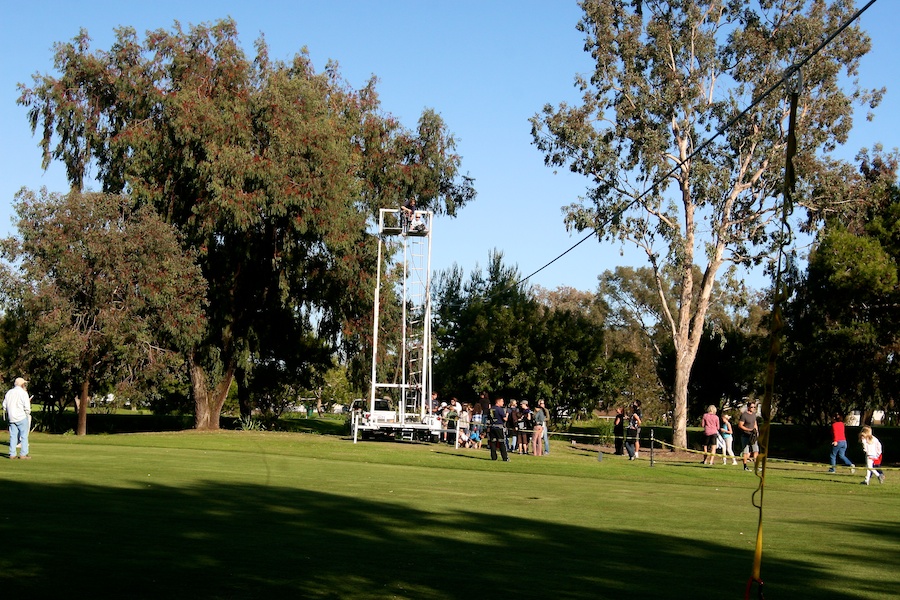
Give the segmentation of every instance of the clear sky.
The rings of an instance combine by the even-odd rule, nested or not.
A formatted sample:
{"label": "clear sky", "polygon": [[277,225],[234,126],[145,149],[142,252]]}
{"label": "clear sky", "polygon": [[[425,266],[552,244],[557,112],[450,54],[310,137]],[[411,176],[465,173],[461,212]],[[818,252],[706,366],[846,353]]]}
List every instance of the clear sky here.
{"label": "clear sky", "polygon": [[[561,208],[585,193],[587,181],[565,171],[556,173],[543,165],[543,157],[531,144],[529,120],[546,102],[575,101],[574,74],[587,72],[591,65],[576,25],[582,13],[575,0],[221,0],[114,0],[45,0],[41,2],[0,1],[0,236],[12,233],[11,206],[15,192],[22,187],[67,191],[63,170],[58,164],[43,173],[37,138],[32,137],[23,107],[18,106],[16,83],[31,83],[31,74],[51,71],[53,42],[71,40],[81,27],[88,29],[95,49],[109,49],[116,26],[132,26],[142,36],[148,30],[213,21],[229,16],[235,19],[246,51],[252,56],[252,43],[263,32],[273,58],[288,60],[305,45],[319,71],[329,58],[338,61],[343,76],[357,89],[375,74],[383,107],[412,129],[424,107],[436,109],[458,139],[463,171],[474,177],[479,197],[454,220],[438,219],[433,234],[433,268],[444,269],[456,262],[467,271],[486,262],[490,249],[497,248],[527,276],[583,237],[565,232]],[[895,26],[900,20],[900,1],[879,0],[863,15],[861,23],[873,39],[873,50],[863,61],[860,76],[862,86],[889,88],[872,124],[858,116],[850,141],[839,155],[851,160],[859,149],[881,143],[887,148],[900,147],[900,40]],[[569,286],[584,290],[595,290],[598,274],[619,264],[644,265],[636,252],[590,240],[530,280],[545,287]]]}

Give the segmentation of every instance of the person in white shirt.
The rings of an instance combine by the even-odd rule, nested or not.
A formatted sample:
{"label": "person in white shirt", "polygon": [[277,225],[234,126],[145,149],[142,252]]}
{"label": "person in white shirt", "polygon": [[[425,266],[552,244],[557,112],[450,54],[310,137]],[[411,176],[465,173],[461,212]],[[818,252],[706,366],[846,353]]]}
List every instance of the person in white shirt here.
{"label": "person in white shirt", "polygon": [[862,444],[866,457],[867,468],[864,481],[861,483],[868,486],[871,476],[874,476],[878,479],[880,483],[884,483],[884,472],[876,468],[881,466],[883,449],[881,442],[874,436],[870,427],[866,426],[860,430],[859,438]]}
{"label": "person in white shirt", "polygon": [[[7,392],[2,405],[9,424],[9,459],[30,459],[29,450],[28,434],[30,429],[31,401],[26,390],[27,381],[19,376],[14,383],[14,387]],[[19,444],[21,446],[20,455],[16,455]]]}

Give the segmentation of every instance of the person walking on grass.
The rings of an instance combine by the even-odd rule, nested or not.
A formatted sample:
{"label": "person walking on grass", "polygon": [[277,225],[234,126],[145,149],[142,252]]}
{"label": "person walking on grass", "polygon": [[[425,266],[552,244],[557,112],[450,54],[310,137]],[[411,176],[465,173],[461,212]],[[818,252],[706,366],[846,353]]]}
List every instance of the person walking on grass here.
{"label": "person walking on grass", "polygon": [[738,427],[741,434],[742,458],[744,470],[749,471],[753,470],[748,465],[748,459],[752,458],[755,463],[759,451],[758,438],[759,433],[756,410],[757,406],[756,402],[750,402],[741,416],[738,422]]}
{"label": "person walking on grass", "polygon": [[638,456],[638,438],[642,421],[639,413],[639,409],[636,404],[632,406],[632,412],[629,418],[629,423],[626,430],[625,445],[626,450],[629,456],[629,460],[635,460]]}
{"label": "person walking on grass", "polygon": [[639,400],[635,400],[632,406],[633,418],[635,414],[637,418],[637,425],[634,440],[635,458],[639,458],[640,444],[640,434],[643,416],[642,409],[642,402]]}
{"label": "person walking on grass", "polygon": [[844,416],[838,412],[834,414],[832,425],[832,448],[830,458],[830,466],[829,473],[836,473],[836,462],[838,458],[851,469],[851,474],[855,472],[855,465],[846,457],[847,443],[845,432]]}
{"label": "person walking on grass", "polygon": [[715,405],[709,405],[701,420],[701,424],[704,429],[704,438],[703,449],[705,453],[702,464],[714,465],[715,452],[720,424],[719,418],[716,414],[717,411]]}
{"label": "person walking on grass", "polygon": [[723,440],[723,464],[727,464],[727,456],[731,456],[732,460],[732,465],[737,465],[736,458],[733,449],[733,440],[734,432],[730,420],[730,416],[726,414],[723,414],[720,429],[720,433]]}
{"label": "person walking on grass", "polygon": [[871,476],[874,475],[883,485],[885,477],[884,472],[876,468],[881,465],[882,461],[883,448],[881,442],[874,436],[870,427],[866,426],[860,430],[859,438],[862,444],[866,458],[866,474],[862,485],[868,485]]}
{"label": "person walking on grass", "polygon": [[[27,381],[20,377],[15,380],[14,385],[6,394],[2,406],[9,424],[9,459],[30,459],[28,434],[30,429],[31,401],[26,389]],[[20,444],[21,448],[20,453],[17,457],[17,448]]]}

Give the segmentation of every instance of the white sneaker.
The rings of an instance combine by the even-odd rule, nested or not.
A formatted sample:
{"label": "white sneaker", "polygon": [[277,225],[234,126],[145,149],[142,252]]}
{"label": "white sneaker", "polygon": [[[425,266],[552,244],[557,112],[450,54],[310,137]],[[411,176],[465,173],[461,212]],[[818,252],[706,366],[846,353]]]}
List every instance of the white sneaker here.
{"label": "white sneaker", "polygon": [[878,477],[879,482],[882,484],[883,484],[885,479],[885,475],[884,474],[880,474]]}

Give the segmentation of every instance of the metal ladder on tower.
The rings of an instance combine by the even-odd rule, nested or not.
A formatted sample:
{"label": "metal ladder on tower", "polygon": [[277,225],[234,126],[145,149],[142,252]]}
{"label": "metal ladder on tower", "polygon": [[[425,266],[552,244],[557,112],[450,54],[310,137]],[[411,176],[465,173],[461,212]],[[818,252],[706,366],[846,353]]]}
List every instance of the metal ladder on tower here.
{"label": "metal ladder on tower", "polygon": [[404,410],[407,414],[416,413],[424,401],[424,367],[426,359],[425,330],[424,326],[426,297],[428,291],[427,237],[423,236],[409,235],[407,239],[406,251],[407,255],[406,280],[407,292],[406,323],[407,383],[404,405]]}
{"label": "metal ladder on tower", "polygon": [[[354,420],[353,437],[355,443],[361,431],[370,433],[374,430],[400,432],[404,439],[415,433],[434,429],[429,405],[432,389],[431,363],[432,359],[430,285],[431,240],[433,228],[433,212],[425,210],[416,211],[409,223],[400,208],[381,208],[378,214],[378,257],[373,307],[371,382],[368,402],[370,411],[375,411],[376,400],[388,399],[399,414],[397,421],[379,423],[374,427],[366,420]],[[396,298],[402,314],[399,328],[392,319],[384,328],[381,315],[383,286],[392,286],[390,299]],[[402,253],[402,274],[400,279],[385,274],[392,265],[400,266],[391,259],[398,251]],[[382,378],[391,373],[395,375],[390,380]]]}

